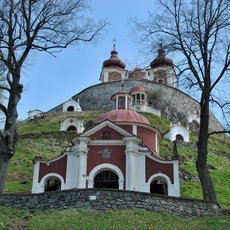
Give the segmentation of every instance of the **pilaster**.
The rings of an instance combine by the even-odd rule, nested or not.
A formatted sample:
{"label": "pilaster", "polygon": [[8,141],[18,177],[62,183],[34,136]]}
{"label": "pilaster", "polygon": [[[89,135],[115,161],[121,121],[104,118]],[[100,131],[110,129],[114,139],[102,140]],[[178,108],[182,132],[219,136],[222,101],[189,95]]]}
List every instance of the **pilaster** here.
{"label": "pilaster", "polygon": [[78,158],[78,168],[77,166],[78,171],[77,176],[78,174],[77,183],[77,188],[86,188],[86,182],[87,164],[87,158],[88,150],[87,145],[90,139],[89,137],[78,137],[77,140],[78,140],[78,144],[76,146],[76,151]]}
{"label": "pilaster", "polygon": [[173,196],[178,197],[180,197],[180,193],[179,182],[179,161],[177,160],[173,160],[173,168],[174,184],[174,192]]}
{"label": "pilaster", "polygon": [[140,142],[141,141],[140,138],[134,136],[132,137],[124,137],[123,140],[124,140],[126,144],[126,148],[125,152],[126,156],[126,190],[136,190],[136,171],[137,161],[138,149],[138,145]]}

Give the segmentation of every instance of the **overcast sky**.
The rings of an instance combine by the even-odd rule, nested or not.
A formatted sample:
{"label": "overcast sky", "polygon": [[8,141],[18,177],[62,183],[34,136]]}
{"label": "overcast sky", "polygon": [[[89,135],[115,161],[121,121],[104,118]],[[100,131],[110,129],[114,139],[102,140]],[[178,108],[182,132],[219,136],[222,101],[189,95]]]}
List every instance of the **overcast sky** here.
{"label": "overcast sky", "polygon": [[130,18],[135,17],[142,19],[146,18],[148,11],[157,8],[152,0],[118,0],[114,1],[104,0],[90,0],[92,9],[89,13],[89,16],[96,20],[107,19],[110,24],[105,31],[100,37],[96,43],[91,43],[84,44],[82,43],[78,46],[70,47],[64,50],[55,58],[46,53],[35,53],[31,55],[22,73],[22,82],[24,85],[24,91],[18,108],[19,115],[19,119],[23,119],[27,118],[27,112],[31,109],[37,108],[46,111],[67,100],[72,96],[87,87],[99,83],[99,77],[103,61],[110,57],[110,53],[113,47],[113,39],[116,39],[116,48],[118,55],[126,64],[126,69],[131,69],[135,67],[145,67],[149,65],[149,61],[144,60],[140,53],[138,44],[134,41],[135,37],[132,31],[133,27],[130,22]]}

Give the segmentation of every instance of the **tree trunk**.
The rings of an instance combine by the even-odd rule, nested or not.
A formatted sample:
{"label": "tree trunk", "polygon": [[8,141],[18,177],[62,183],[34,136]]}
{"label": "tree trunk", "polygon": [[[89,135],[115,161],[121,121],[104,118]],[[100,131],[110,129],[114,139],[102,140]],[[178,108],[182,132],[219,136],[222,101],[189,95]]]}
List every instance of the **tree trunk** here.
{"label": "tree trunk", "polygon": [[7,174],[8,170],[9,162],[10,159],[5,158],[3,155],[0,155],[0,193],[2,193],[3,192],[5,183],[7,179]]}
{"label": "tree trunk", "polygon": [[217,200],[215,190],[213,184],[212,179],[208,170],[207,160],[208,152],[208,138],[209,116],[209,90],[204,90],[202,94],[200,105],[201,110],[200,123],[200,128],[198,141],[197,145],[198,151],[198,158],[196,161],[196,166],[202,188],[203,196],[204,200],[213,202],[217,203]]}
{"label": "tree trunk", "polygon": [[20,78],[20,73],[16,72],[13,76],[13,82],[11,86],[11,90],[8,103],[6,120],[4,130],[2,133],[0,131],[0,147],[1,145],[0,152],[0,193],[2,193],[4,188],[5,183],[7,178],[7,173],[9,162],[12,156],[14,155],[15,151],[15,146],[17,139],[16,123],[18,115],[17,110],[17,105],[21,97],[21,95],[23,87],[19,82]]}

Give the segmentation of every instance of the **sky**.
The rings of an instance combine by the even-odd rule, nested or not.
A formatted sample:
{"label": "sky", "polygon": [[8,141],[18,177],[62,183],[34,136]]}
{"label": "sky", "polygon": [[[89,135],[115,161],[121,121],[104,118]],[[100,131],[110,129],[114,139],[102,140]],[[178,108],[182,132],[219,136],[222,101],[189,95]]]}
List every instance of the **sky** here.
{"label": "sky", "polygon": [[44,52],[37,52],[32,54],[27,61],[22,73],[22,82],[24,89],[21,100],[18,107],[19,120],[27,119],[27,112],[32,109],[39,109],[45,112],[54,107],[69,99],[74,95],[89,86],[100,83],[99,78],[103,61],[108,59],[113,48],[113,40],[116,39],[116,49],[118,52],[118,57],[124,61],[127,69],[132,69],[136,67],[145,67],[149,65],[149,61],[146,61],[139,51],[140,46],[137,44],[133,30],[133,26],[130,22],[131,17],[136,17],[140,19],[145,19],[149,11],[156,10],[155,0],[118,0],[114,1],[104,0],[91,0],[91,9],[88,15],[95,20],[106,19],[109,23],[105,31],[96,42],[87,44],[81,43],[77,46],[70,47],[57,54],[55,58],[49,54]]}

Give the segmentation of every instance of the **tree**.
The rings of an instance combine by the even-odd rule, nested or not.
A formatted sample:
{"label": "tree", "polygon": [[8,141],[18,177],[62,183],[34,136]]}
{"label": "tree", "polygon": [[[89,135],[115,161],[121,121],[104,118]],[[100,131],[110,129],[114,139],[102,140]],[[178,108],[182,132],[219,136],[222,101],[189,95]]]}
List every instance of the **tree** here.
{"label": "tree", "polygon": [[[209,116],[210,102],[216,103],[224,111],[229,105],[229,101],[220,101],[217,97],[217,90],[219,93],[217,86],[223,82],[227,83],[227,74],[229,70],[229,50],[230,46],[228,37],[230,20],[229,7],[229,0],[159,0],[161,10],[159,15],[150,14],[148,20],[144,22],[135,21],[136,28],[142,39],[152,48],[156,42],[156,39],[161,39],[167,52],[173,52],[177,54],[178,64],[178,74],[179,80],[187,83],[189,90],[194,89],[199,90],[198,97],[200,108],[200,126],[197,145],[198,155],[196,162],[196,166],[201,184],[204,199],[208,201],[217,202],[215,191],[211,177],[208,170],[207,160],[208,152],[209,122]],[[225,113],[225,118],[230,112]]]}
{"label": "tree", "polygon": [[23,86],[20,82],[22,69],[31,52],[36,51],[44,51],[53,54],[67,47],[72,44],[77,44],[80,42],[90,42],[100,33],[107,23],[104,20],[96,24],[91,20],[85,16],[85,11],[88,9],[87,0],[0,0],[0,64],[6,68],[5,81],[7,85],[0,84],[1,90],[8,94],[6,103],[0,103],[0,109],[4,115],[4,128],[0,135],[0,191],[2,193],[7,176],[7,170],[10,158],[15,154],[15,144],[17,140],[16,121],[18,116],[17,111],[17,106],[23,90]]}

